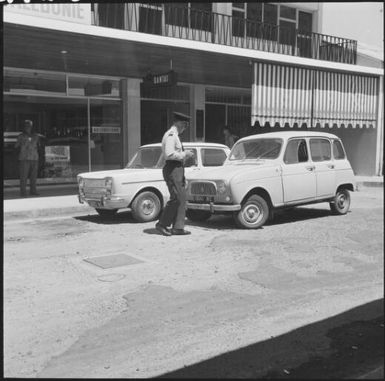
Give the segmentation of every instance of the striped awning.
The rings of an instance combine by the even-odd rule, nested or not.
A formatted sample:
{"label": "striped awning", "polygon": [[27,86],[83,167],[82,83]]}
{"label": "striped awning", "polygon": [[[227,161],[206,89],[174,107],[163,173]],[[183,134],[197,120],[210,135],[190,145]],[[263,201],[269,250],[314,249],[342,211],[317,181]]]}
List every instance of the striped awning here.
{"label": "striped awning", "polygon": [[375,127],[378,97],[378,78],[372,76],[356,75],[265,63],[254,63],[254,81],[252,89],[252,126],[257,122],[263,127],[267,122],[272,128],[277,122],[282,128],[286,123],[292,127],[296,124],[300,127],[304,125],[311,127],[319,126],[324,127]]}
{"label": "striped awning", "polygon": [[348,127],[375,127],[376,120],[378,85],[378,79],[374,77],[322,71],[315,71],[314,74],[315,81],[314,86],[314,125],[320,124],[323,127],[333,127],[333,125]]}

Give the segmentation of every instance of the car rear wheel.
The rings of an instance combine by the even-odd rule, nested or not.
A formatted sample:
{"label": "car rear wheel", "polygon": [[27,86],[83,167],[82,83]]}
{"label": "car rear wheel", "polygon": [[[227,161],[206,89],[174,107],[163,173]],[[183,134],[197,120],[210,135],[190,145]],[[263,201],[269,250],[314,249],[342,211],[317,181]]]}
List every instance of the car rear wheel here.
{"label": "car rear wheel", "polygon": [[101,209],[95,208],[96,212],[102,217],[107,218],[111,218],[115,216],[118,210],[119,209]]}
{"label": "car rear wheel", "polygon": [[197,222],[205,221],[210,218],[211,214],[209,211],[199,210],[192,209],[188,209],[186,212],[186,215],[189,220]]}
{"label": "car rear wheel", "polygon": [[135,220],[139,222],[147,222],[155,220],[159,216],[161,209],[161,203],[159,197],[154,193],[150,191],[146,191],[141,193],[136,197],[132,203],[132,214]]}
{"label": "car rear wheel", "polygon": [[264,198],[258,195],[251,195],[248,199],[244,204],[239,212],[234,213],[234,218],[237,225],[242,228],[255,229],[260,227],[264,225],[267,220],[269,216],[269,208],[268,204]]}
{"label": "car rear wheel", "polygon": [[332,202],[330,202],[330,207],[331,211],[335,214],[342,215],[346,214],[349,211],[350,205],[351,200],[349,191],[346,189],[342,189],[338,190]]}

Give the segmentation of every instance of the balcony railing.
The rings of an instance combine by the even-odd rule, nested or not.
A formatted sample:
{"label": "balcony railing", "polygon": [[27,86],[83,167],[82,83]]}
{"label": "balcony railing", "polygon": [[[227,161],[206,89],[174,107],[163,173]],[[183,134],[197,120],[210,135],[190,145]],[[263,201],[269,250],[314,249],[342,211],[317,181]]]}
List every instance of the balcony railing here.
{"label": "balcony railing", "polygon": [[356,64],[357,54],[357,41],[333,36],[287,28],[255,21],[197,9],[184,6],[176,6],[177,3],[140,3],[116,4],[105,4],[103,8],[95,7],[94,20],[96,25],[104,26],[183,39],[193,40],[249,49],[329,61],[352,64]]}

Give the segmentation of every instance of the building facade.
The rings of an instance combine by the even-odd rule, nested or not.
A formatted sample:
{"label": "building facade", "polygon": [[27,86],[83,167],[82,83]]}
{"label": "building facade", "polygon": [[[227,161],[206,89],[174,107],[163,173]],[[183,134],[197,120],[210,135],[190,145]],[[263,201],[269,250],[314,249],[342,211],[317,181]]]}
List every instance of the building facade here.
{"label": "building facade", "polygon": [[326,130],[341,137],[356,175],[382,175],[383,151],[383,68],[357,65],[357,41],[318,33],[322,28],[320,3],[121,3],[13,4],[4,6],[3,126],[4,136],[4,182],[11,183],[18,178],[17,160],[13,145],[24,119],[32,119],[45,144],[40,155],[39,183],[74,182],[79,172],[123,167],[141,144],[158,142],[170,124],[173,110],[192,115],[191,127],[183,140],[222,142],[222,128],[227,125],[239,136],[285,129],[313,129]]}

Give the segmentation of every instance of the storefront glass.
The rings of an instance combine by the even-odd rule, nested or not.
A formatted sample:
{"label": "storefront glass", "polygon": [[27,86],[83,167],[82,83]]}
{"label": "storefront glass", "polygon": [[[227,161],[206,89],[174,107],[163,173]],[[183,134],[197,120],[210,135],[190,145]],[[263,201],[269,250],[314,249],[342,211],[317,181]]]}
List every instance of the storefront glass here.
{"label": "storefront glass", "polygon": [[[107,99],[103,97],[119,95],[119,81],[76,77],[66,79],[64,74],[29,73],[6,71],[5,81],[7,85],[5,89],[3,107],[4,155],[3,168],[4,180],[15,180],[19,178],[18,159],[18,153],[14,146],[18,135],[23,131],[23,123],[26,118],[32,120],[36,131],[40,136],[42,145],[39,155],[39,167],[38,178],[43,182],[74,182],[80,172],[121,168],[123,164],[123,149],[122,112],[121,101],[117,99]],[[58,97],[63,82],[64,88],[63,94],[77,95],[76,97],[63,95]],[[40,78],[41,82],[35,81],[35,77]],[[94,97],[85,96],[91,92]],[[52,96],[48,90],[52,90]],[[14,85],[19,82],[19,86]]]}

